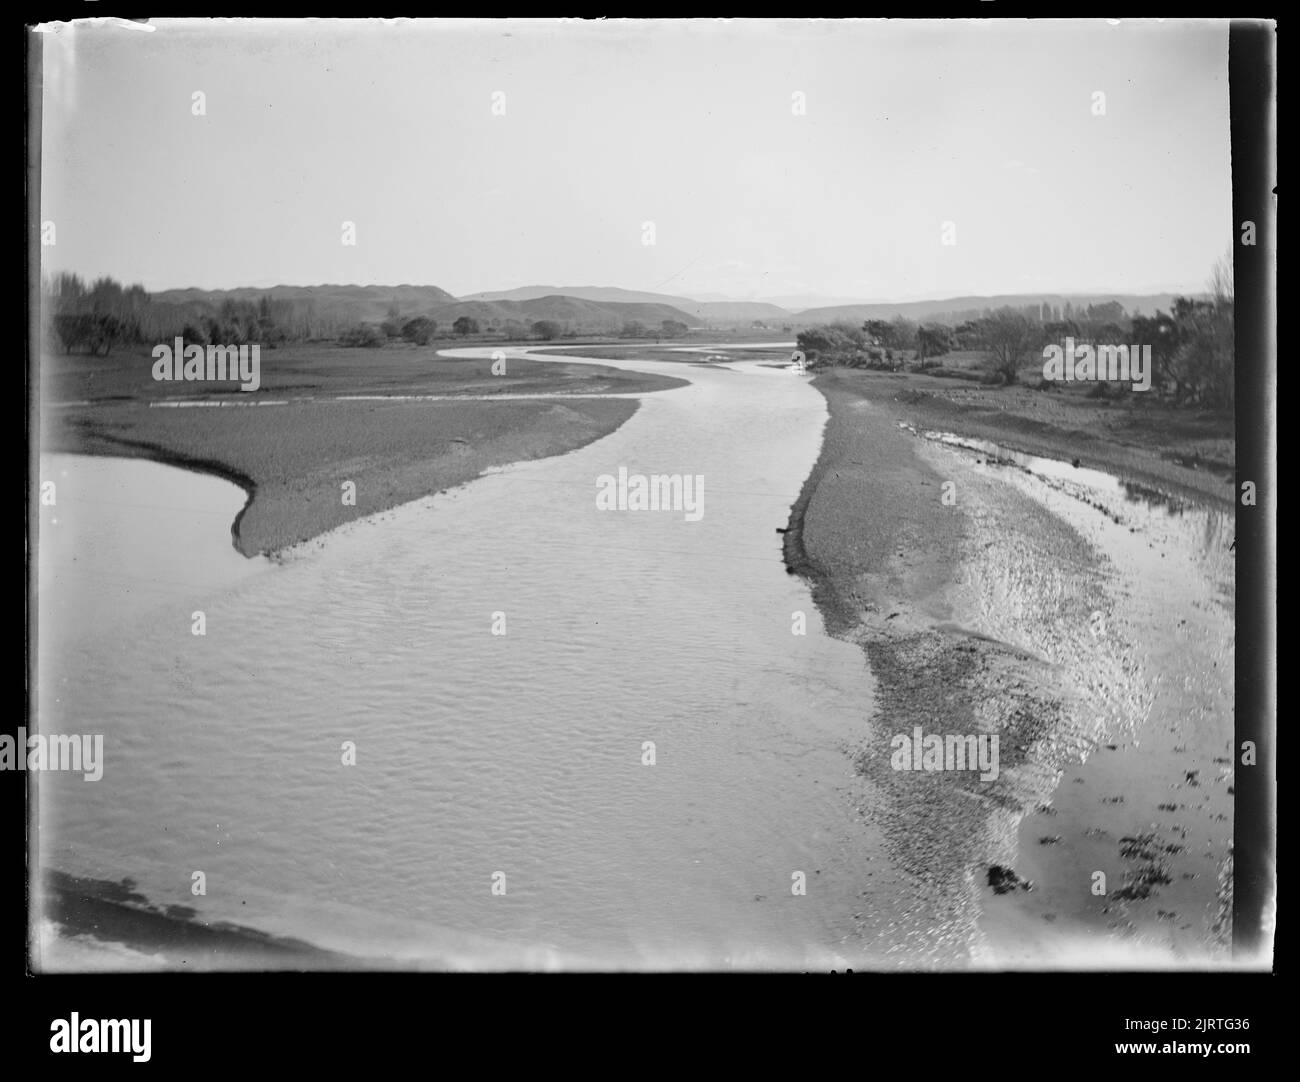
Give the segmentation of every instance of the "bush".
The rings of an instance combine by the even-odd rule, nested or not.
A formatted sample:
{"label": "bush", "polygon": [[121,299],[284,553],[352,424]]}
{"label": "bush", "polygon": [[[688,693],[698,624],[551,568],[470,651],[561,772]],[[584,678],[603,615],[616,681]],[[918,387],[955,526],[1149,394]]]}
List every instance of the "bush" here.
{"label": "bush", "polygon": [[376,348],[382,347],[386,341],[386,336],[381,329],[370,324],[363,323],[352,326],[341,333],[338,340],[341,346],[353,347]]}
{"label": "bush", "polygon": [[115,316],[102,313],[57,314],[53,321],[55,333],[68,354],[81,345],[86,346],[89,353],[95,355],[102,352],[106,357],[115,343],[138,336],[138,328]]}
{"label": "bush", "polygon": [[428,345],[436,331],[436,322],[425,317],[417,317],[408,321],[401,329],[402,337],[406,340],[420,346]]}

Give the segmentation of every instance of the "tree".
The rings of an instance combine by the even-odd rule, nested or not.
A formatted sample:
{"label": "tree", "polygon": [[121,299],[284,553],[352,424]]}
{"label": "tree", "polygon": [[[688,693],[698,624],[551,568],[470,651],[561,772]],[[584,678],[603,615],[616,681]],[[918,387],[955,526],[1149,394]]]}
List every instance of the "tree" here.
{"label": "tree", "polygon": [[380,327],[387,337],[392,338],[402,337],[403,333],[404,322],[401,318],[400,307],[395,298],[388,308],[385,318]]}
{"label": "tree", "polygon": [[128,324],[115,316],[103,313],[70,313],[55,315],[53,322],[55,333],[67,354],[83,345],[91,355],[109,354],[113,345],[132,336]]}
{"label": "tree", "polygon": [[941,324],[927,324],[918,328],[916,336],[917,348],[919,359],[923,367],[927,358],[940,356],[949,352],[952,347],[952,336],[950,328]]}
{"label": "tree", "polygon": [[1234,400],[1235,368],[1235,308],[1230,257],[1223,257],[1214,265],[1209,284],[1210,296],[1208,300],[1177,298],[1174,304],[1175,343],[1168,369],[1174,381],[1176,401],[1187,401],[1218,410],[1231,409]]}
{"label": "tree", "polygon": [[796,338],[798,349],[804,353],[808,363],[814,368],[830,365],[843,365],[849,367],[883,367],[884,362],[879,350],[871,345],[865,332],[861,329],[846,323],[838,323],[827,326],[811,328],[799,333]]}
{"label": "tree", "polygon": [[1077,324],[1072,320],[1066,321],[1052,321],[1044,325],[1044,336],[1047,341],[1055,343],[1063,343],[1067,337],[1078,339],[1080,335],[1080,330]]}
{"label": "tree", "polygon": [[472,334],[478,334],[480,329],[478,322],[471,317],[462,315],[455,320],[453,324],[453,332],[462,337]]}
{"label": "tree", "polygon": [[419,346],[427,346],[436,331],[436,322],[426,317],[416,317],[406,322],[401,329],[402,338]]}
{"label": "tree", "polygon": [[643,338],[648,337],[648,331],[645,325],[639,321],[632,320],[624,323],[621,332],[621,337],[628,338]]}
{"label": "tree", "polygon": [[890,345],[892,341],[891,336],[892,329],[891,324],[887,321],[875,319],[865,321],[861,329],[874,345]]}
{"label": "tree", "polygon": [[953,330],[954,345],[957,349],[966,350],[977,348],[980,338],[978,320],[967,320],[958,324]]}
{"label": "tree", "polygon": [[1179,343],[1173,356],[1173,368],[1176,375],[1177,399],[1215,408],[1226,409],[1232,405],[1234,394],[1234,323],[1232,302],[1222,305],[1211,302],[1190,302],[1177,316]]}
{"label": "tree", "polygon": [[1131,338],[1139,347],[1151,346],[1154,386],[1171,393],[1176,404],[1188,403],[1219,410],[1231,409],[1234,400],[1235,368],[1235,310],[1230,259],[1226,257],[1216,263],[1211,273],[1208,299],[1175,297],[1172,313],[1157,311],[1153,317],[1133,316]]}
{"label": "tree", "polygon": [[1135,315],[1131,322],[1133,342],[1141,346],[1149,345],[1152,351],[1153,385],[1163,391],[1170,388],[1177,395],[1177,373],[1174,367],[1174,362],[1178,345],[1178,327],[1171,315],[1161,311],[1150,317]]}
{"label": "tree", "polygon": [[540,320],[533,323],[531,327],[532,334],[537,337],[548,341],[557,338],[562,332],[562,328],[559,323],[551,320]]}
{"label": "tree", "polygon": [[895,349],[907,350],[916,348],[917,324],[900,315],[891,320],[889,341],[885,344]]}
{"label": "tree", "polygon": [[88,343],[91,329],[91,317],[85,314],[59,313],[53,317],[53,327],[60,344],[66,353],[71,354],[77,347]]}
{"label": "tree", "polygon": [[1039,333],[1024,315],[1004,307],[979,321],[978,332],[981,345],[988,352],[988,364],[990,373],[1001,377],[1006,384],[1012,384],[1016,382],[1019,369],[1036,344]]}
{"label": "tree", "polygon": [[664,319],[661,324],[661,329],[663,337],[676,338],[680,338],[686,335],[689,330],[688,326],[682,322],[670,319]]}

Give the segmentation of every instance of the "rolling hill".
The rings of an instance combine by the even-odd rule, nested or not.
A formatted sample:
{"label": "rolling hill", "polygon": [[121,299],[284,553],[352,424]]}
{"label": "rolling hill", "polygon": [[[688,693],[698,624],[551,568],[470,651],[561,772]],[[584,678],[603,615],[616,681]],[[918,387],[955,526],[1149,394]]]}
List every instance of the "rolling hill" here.
{"label": "rolling hill", "polygon": [[690,298],[600,286],[564,287],[531,286],[458,298],[437,286],[403,284],[395,286],[318,285],[208,290],[195,288],[166,290],[150,295],[155,305],[168,307],[182,321],[216,314],[226,300],[255,303],[264,298],[287,306],[307,325],[325,333],[359,323],[380,324],[395,306],[400,320],[426,315],[447,330],[461,316],[472,317],[484,328],[505,329],[508,323],[529,325],[540,320],[553,320],[569,332],[615,334],[631,321],[653,328],[670,319],[693,328],[748,328],[759,322],[771,329],[791,325],[804,327],[842,321],[858,324],[869,319],[891,319],[900,315],[910,319],[958,323],[1004,305],[1016,307],[1047,304],[1058,308],[1119,301],[1131,315],[1171,309],[1175,294],[1125,294],[1115,293],[966,296],[924,301],[861,303],[809,308],[796,312],[762,301],[697,301]]}
{"label": "rolling hill", "polygon": [[[394,305],[403,320],[422,315],[436,320],[440,326],[448,328],[459,316],[469,316],[484,326],[503,326],[509,320],[529,325],[540,320],[552,320],[571,330],[585,333],[616,332],[633,320],[654,328],[667,319],[694,326],[700,322],[693,314],[658,300],[651,302],[616,300],[593,300],[549,294],[525,299],[461,299],[435,286],[365,286],[323,285],[319,286],[283,286],[224,290],[174,289],[152,294],[152,302],[196,315],[217,312],[225,300],[256,303],[264,297],[276,302],[290,302],[296,310],[310,306],[318,320],[336,326],[383,322]],[[628,291],[610,290],[609,295],[621,295]]]}
{"label": "rolling hill", "polygon": [[528,301],[556,295],[601,303],[637,303],[667,305],[687,314],[692,325],[705,324],[713,325],[750,323],[754,321],[770,321],[788,319],[790,312],[775,305],[756,301],[699,301],[687,297],[601,286],[526,286],[511,290],[474,294],[461,299],[467,301]]}
{"label": "rolling hill", "polygon": [[203,309],[218,309],[224,300],[258,303],[264,296],[273,301],[291,301],[297,308],[310,304],[323,316],[328,316],[342,323],[382,322],[395,302],[404,315],[424,314],[427,309],[457,300],[452,294],[435,286],[398,285],[392,286],[321,285],[316,286],[278,286],[266,288],[239,288],[227,290],[173,289],[151,294],[152,302]]}
{"label": "rolling hill", "polygon": [[476,319],[482,325],[502,325],[511,320],[527,324],[540,320],[551,320],[570,328],[591,331],[618,332],[626,323],[636,321],[653,328],[668,319],[694,326],[698,322],[690,313],[665,303],[598,301],[559,295],[546,295],[522,300],[464,300],[438,305],[423,313],[436,320],[440,325],[449,324],[462,315]]}

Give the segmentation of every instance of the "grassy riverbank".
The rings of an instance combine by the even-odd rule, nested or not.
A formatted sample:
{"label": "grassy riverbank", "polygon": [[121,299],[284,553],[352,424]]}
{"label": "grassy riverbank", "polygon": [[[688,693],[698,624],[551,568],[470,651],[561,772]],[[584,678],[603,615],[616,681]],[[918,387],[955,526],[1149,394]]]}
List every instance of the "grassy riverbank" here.
{"label": "grassy riverbank", "polygon": [[[246,555],[272,553],[351,521],[470,481],[491,467],[559,454],[587,444],[615,430],[637,410],[637,400],[581,396],[643,393],[679,386],[681,382],[595,365],[508,359],[504,375],[493,375],[490,358],[465,360],[436,357],[436,347],[396,346],[377,350],[326,347],[290,347],[261,353],[261,389],[244,393],[228,384],[160,382],[152,380],[150,355],[141,349],[101,357],[48,355],[43,360],[41,451],[143,457],[218,474],[244,486],[252,499],[233,527],[236,548]],[[345,401],[351,395],[436,396],[419,400]],[[557,398],[483,400],[458,398],[463,395],[553,395]],[[355,485],[355,503],[344,503],[344,484]]]}

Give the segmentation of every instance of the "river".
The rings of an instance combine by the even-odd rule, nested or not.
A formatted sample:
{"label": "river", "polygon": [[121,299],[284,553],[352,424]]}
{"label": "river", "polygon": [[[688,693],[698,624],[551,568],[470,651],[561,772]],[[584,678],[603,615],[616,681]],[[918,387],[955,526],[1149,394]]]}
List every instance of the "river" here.
{"label": "river", "polygon": [[[274,562],[239,558],[230,546],[230,523],[244,496],[233,484],[138,460],[44,457],[42,476],[58,475],[60,506],[42,509],[40,724],[43,731],[104,734],[104,778],[49,772],[40,775],[40,856],[47,869],[132,884],[153,906],[190,906],[201,920],[230,921],[384,964],[485,968],[832,968],[884,958],[906,917],[906,888],[859,809],[865,793],[850,760],[874,709],[871,677],[858,647],[826,636],[805,584],[784,571],[779,532],[819,450],[826,403],[799,375],[753,362],[707,367],[644,361],[605,363],[689,379],[690,386],[644,396],[637,414],[609,436],[569,454],[499,468],[468,485],[347,526]],[[636,473],[703,476],[705,513],[597,509],[597,477]],[[206,894],[190,889],[201,870]]]}

